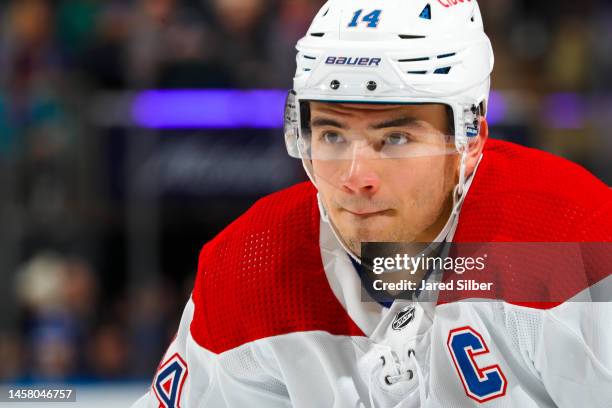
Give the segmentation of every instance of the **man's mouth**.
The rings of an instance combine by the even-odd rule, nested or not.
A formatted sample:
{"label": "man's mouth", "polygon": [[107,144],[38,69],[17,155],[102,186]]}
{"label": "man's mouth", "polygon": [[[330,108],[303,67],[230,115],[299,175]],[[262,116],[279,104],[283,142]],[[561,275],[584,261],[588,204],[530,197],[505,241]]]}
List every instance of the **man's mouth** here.
{"label": "man's mouth", "polygon": [[367,217],[377,215],[382,215],[391,210],[362,209],[355,209],[351,210],[344,208],[344,211],[355,216],[362,217]]}

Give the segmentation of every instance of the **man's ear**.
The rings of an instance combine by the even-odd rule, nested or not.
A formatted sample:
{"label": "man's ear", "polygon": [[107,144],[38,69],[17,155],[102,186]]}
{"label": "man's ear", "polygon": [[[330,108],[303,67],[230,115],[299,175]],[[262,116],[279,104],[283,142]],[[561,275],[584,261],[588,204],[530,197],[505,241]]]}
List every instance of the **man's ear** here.
{"label": "man's ear", "polygon": [[469,177],[473,172],[476,166],[484,148],[489,133],[488,128],[488,124],[485,118],[481,116],[480,121],[480,131],[478,136],[474,140],[470,141],[466,159],[466,177]]}

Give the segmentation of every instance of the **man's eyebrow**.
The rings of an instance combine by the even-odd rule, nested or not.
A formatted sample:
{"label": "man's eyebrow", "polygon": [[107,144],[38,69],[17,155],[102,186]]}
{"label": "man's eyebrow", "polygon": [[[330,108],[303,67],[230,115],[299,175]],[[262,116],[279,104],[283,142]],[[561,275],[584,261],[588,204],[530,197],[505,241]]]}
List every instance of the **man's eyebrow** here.
{"label": "man's eyebrow", "polygon": [[322,118],[315,118],[311,120],[311,127],[323,127],[327,126],[334,127],[342,129],[344,129],[347,127],[345,125],[333,119],[328,118],[324,118],[320,117]]}
{"label": "man's eyebrow", "polygon": [[396,118],[384,121],[380,123],[370,126],[370,130],[371,129],[377,130],[392,127],[398,127],[405,126],[412,123],[419,121],[417,118],[406,116],[402,117]]}

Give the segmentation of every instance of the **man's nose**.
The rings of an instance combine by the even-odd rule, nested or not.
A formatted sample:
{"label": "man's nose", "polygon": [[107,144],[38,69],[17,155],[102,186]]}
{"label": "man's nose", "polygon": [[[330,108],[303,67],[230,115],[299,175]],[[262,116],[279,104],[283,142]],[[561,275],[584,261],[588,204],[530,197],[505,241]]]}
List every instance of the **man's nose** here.
{"label": "man's nose", "polygon": [[367,154],[364,150],[365,148],[355,150],[352,158],[349,163],[349,166],[344,173],[342,177],[342,188],[345,192],[370,196],[374,194],[379,190],[381,182],[380,178],[375,168],[375,164],[377,160],[373,158],[371,153]]}

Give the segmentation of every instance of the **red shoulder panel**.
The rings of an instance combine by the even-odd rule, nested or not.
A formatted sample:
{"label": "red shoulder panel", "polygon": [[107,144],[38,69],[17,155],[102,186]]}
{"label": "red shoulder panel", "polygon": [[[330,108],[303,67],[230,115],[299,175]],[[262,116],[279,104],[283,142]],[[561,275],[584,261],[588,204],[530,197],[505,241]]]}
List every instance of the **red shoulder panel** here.
{"label": "red shoulder panel", "polygon": [[[612,222],[612,213],[603,214],[602,210],[612,204],[612,190],[582,167],[576,164],[548,153],[497,140],[491,138],[486,144],[482,161],[461,211],[455,242],[612,242],[612,231],[609,227]],[[595,220],[606,223],[600,227],[591,224]]]}
{"label": "red shoulder panel", "polygon": [[193,337],[199,345],[217,354],[258,339],[300,331],[326,331],[332,334],[363,336],[362,332],[346,313],[329,286],[322,264],[319,243],[319,215],[315,189],[309,181],[263,198],[204,247],[200,253],[199,268],[193,293],[195,311],[190,330]]}
{"label": "red shoulder panel", "polygon": [[[561,253],[552,245],[540,247],[525,246],[532,254],[522,253],[518,260],[509,256],[505,267],[495,271],[496,291],[479,293],[454,291],[452,298],[441,299],[441,303],[472,297],[495,298],[539,308],[553,307],[609,276],[612,259],[612,235],[612,190],[579,165],[547,153],[496,140],[488,140],[480,166],[462,208],[454,241],[458,243],[475,242],[486,243],[495,250],[494,242],[518,242],[601,243],[580,245],[580,268],[570,269],[562,261],[564,255],[568,260],[571,254]],[[491,278],[482,275],[478,280],[485,283]],[[511,253],[510,246],[497,251]],[[515,301],[520,298],[529,300],[525,302]]]}

